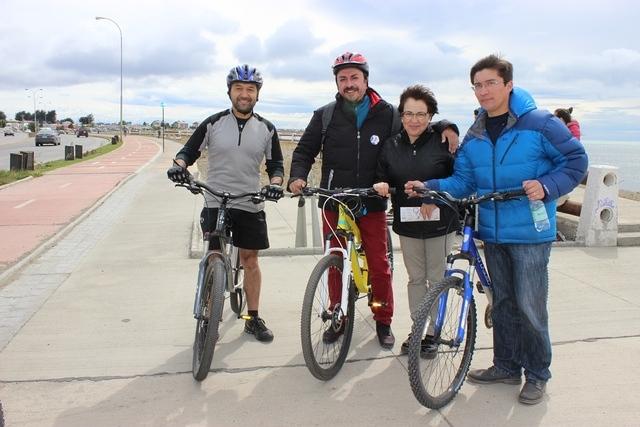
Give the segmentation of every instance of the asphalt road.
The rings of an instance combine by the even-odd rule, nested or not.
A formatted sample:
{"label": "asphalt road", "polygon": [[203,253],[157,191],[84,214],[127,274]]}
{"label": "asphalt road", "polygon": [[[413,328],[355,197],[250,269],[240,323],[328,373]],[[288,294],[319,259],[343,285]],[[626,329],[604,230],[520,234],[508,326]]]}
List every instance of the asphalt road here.
{"label": "asphalt road", "polygon": [[5,136],[0,132],[0,170],[8,170],[10,166],[10,153],[17,153],[21,151],[34,151],[34,160],[37,164],[65,158],[64,157],[64,146],[79,144],[83,146],[83,153],[94,149],[111,142],[107,139],[94,137],[84,137],[78,138],[74,135],[61,135],[61,145],[57,146],[50,145],[35,147],[35,137],[27,137],[28,133],[16,132],[15,136]]}

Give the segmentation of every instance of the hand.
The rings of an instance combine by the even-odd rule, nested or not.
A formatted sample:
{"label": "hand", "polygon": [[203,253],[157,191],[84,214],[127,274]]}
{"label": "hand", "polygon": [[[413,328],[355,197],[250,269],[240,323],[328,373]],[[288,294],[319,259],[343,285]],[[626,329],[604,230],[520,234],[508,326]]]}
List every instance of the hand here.
{"label": "hand", "polygon": [[523,187],[529,200],[543,200],[546,194],[542,185],[538,180],[528,180],[523,182]]}
{"label": "hand", "polygon": [[424,219],[428,219],[431,218],[431,215],[436,208],[437,210],[437,206],[433,204],[427,204],[423,203],[420,208],[421,215],[422,215]]}
{"label": "hand", "polygon": [[417,181],[408,181],[404,186],[404,190],[407,195],[411,198],[414,197],[421,197],[421,195],[417,193],[414,189],[424,189],[426,188],[423,182],[419,181],[415,180]]}
{"label": "hand", "polygon": [[373,185],[374,190],[381,196],[384,197],[388,197],[389,195],[389,187],[388,183],[384,182],[378,182]]}
{"label": "hand", "polygon": [[183,184],[187,183],[193,178],[187,168],[176,164],[167,170],[167,175],[170,180],[176,183]]}
{"label": "hand", "polygon": [[305,188],[307,184],[305,180],[298,178],[289,184],[289,191],[294,194],[299,194],[301,193],[303,188]]}
{"label": "hand", "polygon": [[450,128],[446,128],[442,133],[442,143],[448,141],[450,153],[454,154],[456,152],[459,145],[459,136]]}
{"label": "hand", "polygon": [[264,186],[261,190],[261,194],[265,196],[266,199],[276,201],[283,197],[284,193],[282,186],[273,184],[269,184]]}

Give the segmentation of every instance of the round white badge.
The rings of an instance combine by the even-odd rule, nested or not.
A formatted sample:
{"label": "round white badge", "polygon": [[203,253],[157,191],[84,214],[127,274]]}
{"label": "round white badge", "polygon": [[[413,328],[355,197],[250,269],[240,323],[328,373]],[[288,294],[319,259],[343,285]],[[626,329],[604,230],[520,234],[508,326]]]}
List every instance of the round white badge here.
{"label": "round white badge", "polygon": [[370,138],[370,143],[373,145],[377,145],[380,141],[379,137],[376,135],[372,135]]}

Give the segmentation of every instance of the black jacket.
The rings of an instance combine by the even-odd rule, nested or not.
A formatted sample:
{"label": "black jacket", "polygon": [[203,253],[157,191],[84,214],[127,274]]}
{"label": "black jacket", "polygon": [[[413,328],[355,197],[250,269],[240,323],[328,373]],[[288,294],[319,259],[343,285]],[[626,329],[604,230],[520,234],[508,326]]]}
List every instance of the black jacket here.
{"label": "black jacket", "polygon": [[424,181],[435,178],[444,178],[452,175],[454,157],[448,150],[448,144],[441,144],[441,134],[430,125],[414,144],[410,144],[408,136],[404,130],[385,141],[379,160],[377,170],[377,182],[387,182],[391,188],[395,188],[395,193],[392,197],[393,215],[394,213],[393,231],[402,236],[422,239],[444,235],[455,230],[457,214],[445,206],[440,207],[440,221],[412,222],[400,222],[400,206],[421,206],[422,198],[408,198],[404,191],[404,185],[407,181],[414,180]]}
{"label": "black jacket", "polygon": [[[367,93],[371,101],[370,110],[359,131],[357,130],[355,111],[348,111],[343,98],[337,93],[336,104],[332,119],[327,128],[323,147],[322,143],[322,108],[315,111],[294,152],[292,158],[289,183],[298,178],[306,180],[316,156],[322,151],[322,174],[320,187],[324,188],[371,187],[375,182],[378,159],[383,142],[391,136],[394,106],[383,100],[373,89],[369,88]],[[381,211],[386,209],[386,199],[371,198],[364,201],[368,211]],[[443,120],[440,124],[442,131],[451,124]]]}

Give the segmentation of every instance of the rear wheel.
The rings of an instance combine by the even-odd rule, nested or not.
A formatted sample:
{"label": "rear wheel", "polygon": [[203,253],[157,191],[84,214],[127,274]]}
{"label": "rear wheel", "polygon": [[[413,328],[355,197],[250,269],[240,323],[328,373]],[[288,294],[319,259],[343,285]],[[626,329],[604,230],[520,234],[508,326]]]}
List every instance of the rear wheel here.
{"label": "rear wheel", "polygon": [[[434,409],[441,408],[453,399],[462,385],[469,369],[474,349],[476,334],[476,309],[473,296],[469,304],[465,327],[465,335],[459,344],[455,343],[463,302],[462,279],[452,276],[432,285],[416,313],[408,349],[408,369],[411,388],[417,400],[424,406]],[[432,352],[428,358],[421,357],[421,344],[426,335],[430,335],[438,350]],[[446,302],[441,331],[434,334],[433,329],[440,301]]]}
{"label": "rear wheel", "polygon": [[224,293],[226,278],[225,266],[223,260],[216,256],[211,258],[206,268],[205,277],[203,286],[201,304],[199,309],[194,341],[193,350],[192,372],[195,379],[201,381],[207,377],[210,367],[216,344],[219,337],[218,331],[220,320],[221,322],[224,302]]}
{"label": "rear wheel", "polygon": [[241,265],[240,258],[239,249],[233,246],[231,255],[232,263],[233,289],[230,295],[230,304],[233,312],[239,315],[242,313],[245,308],[246,304],[245,292],[243,287],[244,273],[243,266]]}
{"label": "rear wheel", "polygon": [[[348,353],[353,332],[355,313],[355,303],[356,295],[355,286],[351,282],[349,289],[347,316],[339,317],[339,307],[333,307],[333,311],[329,300],[328,281],[330,272],[342,278],[343,262],[342,257],[331,254],[320,259],[311,274],[308,282],[303,302],[301,321],[301,337],[303,354],[306,365],[313,376],[321,380],[328,380],[332,378],[339,372],[345,361]],[[334,342],[325,342],[325,333],[331,334],[330,328],[333,328],[333,332],[342,331]]]}

